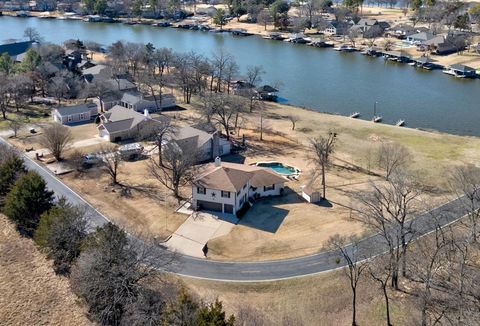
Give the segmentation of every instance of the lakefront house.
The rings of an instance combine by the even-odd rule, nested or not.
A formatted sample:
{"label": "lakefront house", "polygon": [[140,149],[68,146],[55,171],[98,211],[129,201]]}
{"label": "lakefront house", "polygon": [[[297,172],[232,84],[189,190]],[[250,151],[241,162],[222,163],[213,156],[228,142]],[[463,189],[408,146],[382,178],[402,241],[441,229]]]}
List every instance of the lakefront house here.
{"label": "lakefront house", "polygon": [[236,214],[246,203],[262,197],[275,196],[283,194],[284,190],[284,183],[288,180],[270,169],[260,167],[241,164],[222,162],[218,156],[214,163],[208,164],[196,179],[192,183],[192,208],[198,210],[206,210],[230,214]]}

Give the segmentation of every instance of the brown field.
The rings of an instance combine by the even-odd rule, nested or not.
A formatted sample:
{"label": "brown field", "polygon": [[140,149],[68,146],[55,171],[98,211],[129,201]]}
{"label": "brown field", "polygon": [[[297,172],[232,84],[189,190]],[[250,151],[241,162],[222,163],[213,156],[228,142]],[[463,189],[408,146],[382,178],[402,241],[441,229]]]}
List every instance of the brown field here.
{"label": "brown field", "polygon": [[[232,283],[208,281],[183,278],[183,280],[193,292],[208,301],[218,298],[222,301],[228,313],[234,313],[237,317],[247,310],[251,314],[263,316],[261,320],[257,325],[309,325],[315,326],[326,325],[351,325],[351,291],[348,285],[348,281],[343,271],[339,270],[314,276],[282,281],[259,283]],[[376,284],[371,283],[368,279],[364,279],[359,286],[359,295],[357,301],[357,321],[359,325],[381,325],[386,324],[383,297]],[[391,293],[393,305],[391,309],[392,313],[392,321],[394,325],[411,325],[418,324],[418,313],[415,309],[415,305],[411,298],[401,293]]]}
{"label": "brown field", "polygon": [[70,291],[68,279],[63,277],[56,276],[53,271],[51,262],[46,259],[44,254],[40,253],[31,240],[20,236],[16,231],[12,223],[8,222],[5,216],[0,215],[0,314],[0,324],[5,325],[93,325],[85,316],[86,310],[80,306],[79,301],[74,294]]}
{"label": "brown field", "polygon": [[[60,177],[63,181],[114,222],[129,231],[147,237],[155,237],[164,240],[184,222],[187,216],[173,212],[178,205],[176,201],[169,198],[165,205],[163,188],[152,179],[148,171],[147,162],[143,161],[127,162],[121,165],[119,171],[119,186],[110,186],[110,177],[100,169],[94,167],[81,174],[72,173]],[[121,191],[122,187],[131,190],[130,196],[122,196]]]}

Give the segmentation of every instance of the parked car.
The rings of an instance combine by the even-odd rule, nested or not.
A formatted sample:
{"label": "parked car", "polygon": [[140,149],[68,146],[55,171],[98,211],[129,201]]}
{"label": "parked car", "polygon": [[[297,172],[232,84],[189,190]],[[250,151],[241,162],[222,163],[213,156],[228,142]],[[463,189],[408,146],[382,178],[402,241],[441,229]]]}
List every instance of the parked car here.
{"label": "parked car", "polygon": [[99,155],[95,154],[88,154],[84,156],[83,164],[88,165],[92,165],[100,163],[102,160],[102,159]]}

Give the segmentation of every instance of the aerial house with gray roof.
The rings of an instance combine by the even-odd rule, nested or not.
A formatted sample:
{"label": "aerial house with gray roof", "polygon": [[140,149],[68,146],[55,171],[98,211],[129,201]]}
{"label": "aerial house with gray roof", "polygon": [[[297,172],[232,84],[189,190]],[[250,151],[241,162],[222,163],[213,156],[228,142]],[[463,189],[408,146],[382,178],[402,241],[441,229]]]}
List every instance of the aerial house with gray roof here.
{"label": "aerial house with gray roof", "polygon": [[97,117],[98,113],[97,105],[94,103],[84,103],[79,105],[59,107],[53,109],[52,115],[55,122],[60,123],[66,125],[70,124],[83,123],[93,121]]}

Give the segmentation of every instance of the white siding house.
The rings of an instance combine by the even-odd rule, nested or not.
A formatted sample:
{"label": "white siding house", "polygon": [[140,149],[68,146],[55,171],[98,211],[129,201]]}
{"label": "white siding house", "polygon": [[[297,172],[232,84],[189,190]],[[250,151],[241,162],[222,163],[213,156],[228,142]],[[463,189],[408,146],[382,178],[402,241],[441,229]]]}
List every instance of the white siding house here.
{"label": "white siding house", "polygon": [[207,166],[206,171],[196,178],[192,184],[192,207],[199,210],[203,209],[213,211],[231,214],[236,214],[244,205],[248,201],[253,201],[261,197],[276,196],[283,194],[284,188],[284,184],[287,180],[270,169],[240,164],[220,162],[222,161],[217,157],[214,164]]}

